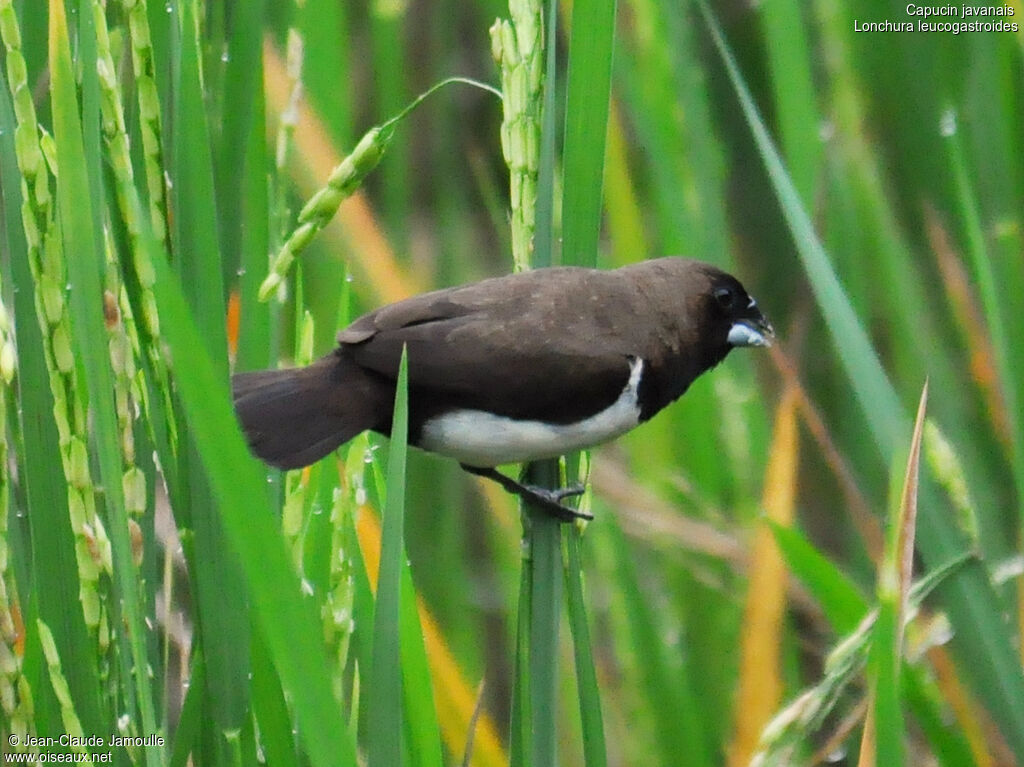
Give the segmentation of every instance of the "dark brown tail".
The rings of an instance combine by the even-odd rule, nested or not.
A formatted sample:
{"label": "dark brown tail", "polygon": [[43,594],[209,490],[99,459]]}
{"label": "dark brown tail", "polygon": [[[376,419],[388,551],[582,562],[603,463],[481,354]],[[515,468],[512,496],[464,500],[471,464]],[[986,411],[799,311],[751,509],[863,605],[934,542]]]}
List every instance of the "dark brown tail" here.
{"label": "dark brown tail", "polygon": [[373,428],[380,428],[381,422],[389,418],[394,394],[387,381],[372,376],[345,358],[332,353],[303,368],[238,373],[232,379],[234,406],[253,453],[265,462],[282,469],[293,469],[312,464],[361,432]]}

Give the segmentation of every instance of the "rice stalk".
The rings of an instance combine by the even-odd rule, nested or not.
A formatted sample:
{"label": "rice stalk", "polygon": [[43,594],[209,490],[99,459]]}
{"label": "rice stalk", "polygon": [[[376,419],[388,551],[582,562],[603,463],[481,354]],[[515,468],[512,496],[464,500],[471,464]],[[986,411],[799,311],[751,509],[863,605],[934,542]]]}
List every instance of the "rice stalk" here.
{"label": "rice stalk", "polygon": [[[28,258],[35,286],[34,298],[37,318],[45,340],[44,353],[54,405],[53,415],[58,429],[62,465],[66,479],[70,520],[74,534],[79,580],[79,594],[87,627],[98,642],[101,637],[102,598],[99,584],[101,573],[111,573],[110,544],[96,508],[94,483],[89,463],[86,415],[81,396],[73,351],[71,324],[66,300],[67,276],[62,245],[55,219],[42,135],[28,83],[19,25],[11,0],[0,0],[0,31],[6,50],[8,82],[14,105],[17,124],[15,139],[22,193],[22,222],[28,249]],[[55,162],[51,156],[49,165],[55,170]]]}

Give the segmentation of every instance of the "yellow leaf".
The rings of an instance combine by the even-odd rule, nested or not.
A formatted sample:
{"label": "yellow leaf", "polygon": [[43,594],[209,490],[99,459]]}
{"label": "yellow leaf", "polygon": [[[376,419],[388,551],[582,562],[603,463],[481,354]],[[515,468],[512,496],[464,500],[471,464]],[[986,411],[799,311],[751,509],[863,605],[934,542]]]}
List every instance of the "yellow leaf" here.
{"label": "yellow leaf", "polygon": [[[760,525],[755,536],[741,638],[740,674],[735,706],[734,736],[728,752],[730,767],[746,767],[755,751],[761,732],[781,700],[780,647],[785,601],[787,570],[767,525]],[[766,472],[762,504],[767,518],[781,525],[791,525],[794,515],[799,448],[797,422],[797,390],[787,385],[777,409],[771,456]]]}

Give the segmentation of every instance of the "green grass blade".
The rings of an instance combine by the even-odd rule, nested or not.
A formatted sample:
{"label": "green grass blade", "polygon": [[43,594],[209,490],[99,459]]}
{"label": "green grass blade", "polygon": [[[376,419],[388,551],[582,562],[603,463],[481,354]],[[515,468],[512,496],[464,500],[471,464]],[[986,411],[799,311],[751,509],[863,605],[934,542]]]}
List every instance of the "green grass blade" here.
{"label": "green grass blade", "polygon": [[[271,367],[271,360],[276,358],[271,336],[271,313],[275,304],[260,302],[257,298],[258,289],[267,268],[270,248],[269,216],[270,200],[267,181],[271,159],[268,152],[266,133],[266,106],[262,88],[258,88],[253,105],[253,118],[250,122],[244,169],[242,244],[238,272],[239,323],[236,356],[236,372]],[[258,68],[262,71],[262,57]]]}
{"label": "green grass blade", "polygon": [[338,45],[338,39],[344,39],[348,26],[347,14],[351,13],[346,4],[327,0],[308,0],[299,11],[304,50],[303,83],[319,115],[328,122],[335,147],[348,146],[353,139],[353,106],[350,102],[350,89],[341,86],[354,82],[350,74],[349,47]]}
{"label": "green grass blade", "polygon": [[575,526],[566,534],[566,547],[567,551],[565,575],[569,622],[572,632],[582,730],[584,761],[587,767],[606,767],[607,758],[599,688],[596,675],[582,582],[581,531]]}
{"label": "green grass blade", "polygon": [[[555,241],[554,182],[556,159],[556,57],[554,41],[557,37],[557,16],[556,3],[548,2],[543,38],[547,44],[545,48],[531,55],[544,56],[544,77],[540,124],[540,150],[537,181],[537,191],[535,215],[536,225],[532,258],[529,264],[531,268],[542,268],[555,264]],[[536,0],[538,13],[543,14],[543,2]]]}
{"label": "green grass blade", "polygon": [[[353,614],[356,618],[352,639],[352,647],[361,681],[358,692],[358,699],[352,701],[352,709],[358,714],[357,729],[362,736],[359,741],[365,743],[368,736],[367,732],[370,689],[368,674],[372,666],[375,603],[366,564],[359,545],[353,545],[352,550],[352,569],[354,581]],[[356,531],[350,514],[343,524],[347,526],[351,540],[356,540]]]}
{"label": "green grass blade", "polygon": [[[182,5],[182,22],[180,64],[176,71],[173,143],[172,190],[174,221],[172,242],[176,267],[197,323],[203,334],[204,347],[221,373],[226,375],[227,346],[225,325],[226,307],[220,265],[220,254],[211,143],[199,65],[201,57],[195,37],[195,0],[186,0]],[[235,137],[238,141],[244,145],[244,137]]]}
{"label": "green grass blade", "polygon": [[812,73],[813,50],[809,47],[805,25],[793,22],[801,17],[802,8],[798,0],[773,0],[760,5],[758,9],[766,42],[766,52],[772,75],[771,84],[775,100],[781,147],[796,188],[805,204],[809,207],[814,203],[815,182],[822,156],[822,144],[818,135],[821,120],[817,112]]}
{"label": "green grass blade", "polygon": [[873,764],[900,767],[903,763],[903,750],[904,724],[900,698],[898,638],[900,634],[898,600],[882,600],[871,637],[872,644],[869,653],[869,672],[872,683],[874,742],[861,741],[867,747],[874,747],[876,756]]}
{"label": "green grass blade", "polygon": [[[76,61],[81,70],[80,90],[82,139],[81,145],[90,195],[94,201],[102,200],[103,188],[101,181],[102,161],[100,129],[99,83],[96,66],[98,57],[95,23],[90,0],[78,0],[77,9],[78,20]],[[98,225],[93,227],[95,253],[103,253],[102,227]],[[50,97],[54,102],[56,93],[52,92]],[[89,208],[98,209],[98,202]]]}
{"label": "green grass blade", "polygon": [[174,359],[189,361],[174,368],[182,406],[216,498],[225,536],[240,562],[252,608],[269,653],[298,720],[299,733],[311,763],[317,767],[332,765],[356,765],[355,752],[325,670],[328,666],[320,622],[311,605],[302,602],[300,586],[265,494],[265,474],[248,453],[232,411],[226,380],[216,372],[176,278],[164,258],[152,254],[157,277],[155,288],[161,317],[165,319],[166,336]]}
{"label": "green grass blade", "polygon": [[885,552],[879,568],[876,590],[879,605],[877,621],[874,627],[868,665],[870,684],[869,711],[861,746],[872,753],[876,764],[899,766],[903,764],[904,719],[901,704],[900,675],[904,641],[904,622],[907,618],[916,525],[920,454],[928,387],[926,381],[922,394],[909,452],[902,489],[897,492],[895,483],[899,476],[900,466],[895,464],[892,476],[894,495],[890,511]]}
{"label": "green grass blade", "polygon": [[868,602],[856,586],[831,562],[814,547],[797,529],[780,525],[770,519],[766,519],[789,568],[804,584],[819,603],[836,632],[841,635],[850,634],[855,630],[869,608]]}
{"label": "green grass blade", "polygon": [[[382,115],[398,114],[410,100],[407,82],[403,74],[410,67],[412,58],[404,41],[405,29],[410,13],[408,6],[401,4],[375,4],[370,9],[370,26],[372,45],[372,65],[375,100]],[[393,143],[381,162],[380,172],[380,206],[385,219],[391,222],[408,222],[411,199],[409,179],[411,153],[407,142],[398,141]],[[404,226],[395,226],[391,236],[398,247],[404,249],[407,234]]]}
{"label": "green grass blade", "polygon": [[[390,737],[401,746],[409,764],[415,767],[441,767],[444,761],[437,713],[435,709],[433,688],[420,619],[418,602],[404,545],[404,518],[401,527],[399,605],[395,607],[379,602],[381,581],[378,577],[378,604],[374,605],[365,566],[358,545],[352,548],[352,567],[357,579],[354,596],[357,638],[357,649],[364,669],[374,669],[373,660],[366,662],[365,644],[369,632],[359,629],[360,625],[373,626],[373,647],[377,647],[376,616],[381,609],[398,609],[396,634],[387,634],[384,660],[388,661],[396,643],[398,655],[389,659],[397,665],[401,680],[401,698],[397,700],[386,699],[386,705],[399,707],[404,745],[394,730]],[[378,727],[372,711],[380,711],[380,701],[372,702],[373,696],[377,695],[377,687],[370,676],[370,684],[365,685],[367,738],[372,739]],[[363,436],[350,450],[353,456],[349,461],[362,469],[366,443]],[[394,480],[391,475],[391,465],[401,470],[406,461],[393,463],[390,455],[386,480],[390,488],[381,494],[385,499],[385,519]],[[402,405],[405,410],[403,418],[407,425],[407,397]],[[383,556],[394,553],[382,551],[381,569],[385,567]],[[401,498],[411,497],[403,485]],[[394,530],[381,534],[394,535]],[[385,601],[394,596],[385,594]],[[377,470],[377,462],[373,462],[373,469]],[[397,416],[394,424],[400,425]],[[403,513],[404,503],[398,513]]]}
{"label": "green grass blade", "polygon": [[444,763],[439,724],[435,708],[433,689],[420,620],[416,594],[407,557],[402,555],[400,634],[402,679],[410,764],[414,767],[442,767]]}
{"label": "green grass blade", "polygon": [[181,1],[163,4],[146,0],[148,34],[151,41],[155,84],[159,95],[160,109],[164,122],[164,132],[163,141],[168,141],[167,120],[172,111],[173,95],[172,81],[174,67],[172,63],[173,51],[178,50],[180,45],[180,25]]}
{"label": "green grass blade", "polygon": [[253,630],[251,643],[252,687],[252,712],[259,725],[260,740],[266,756],[266,763],[282,767],[297,767],[299,763],[296,756],[292,725],[281,684],[261,634],[258,630]]}
{"label": "green grass blade", "polygon": [[330,471],[330,461],[311,466],[308,482],[305,516],[305,527],[301,534],[302,564],[301,569],[316,598],[321,599],[330,587],[330,577],[333,528],[331,520],[331,509],[334,504],[334,491],[340,492],[337,475]]}
{"label": "green grass blade", "polygon": [[979,767],[972,754],[970,746],[962,727],[950,727],[942,696],[933,688],[934,682],[929,678],[932,672],[909,667],[905,665],[901,675],[901,694],[907,706],[912,710],[914,719],[931,745],[932,752],[941,755],[941,767]]}
{"label": "green grass blade", "polygon": [[531,707],[531,678],[528,666],[528,660],[530,656],[530,623],[532,619],[532,568],[529,564],[524,549],[524,556],[522,561],[518,594],[518,608],[511,703],[510,710],[510,738],[509,751],[510,767],[523,767],[532,763],[532,741],[529,724],[532,720]]}
{"label": "green grass blade", "polygon": [[[172,239],[176,267],[207,352],[221,379],[227,376],[226,314],[211,146],[200,68],[201,57],[195,36],[196,4],[190,1],[182,4],[180,60],[176,72],[171,200],[173,215]],[[195,556],[191,559],[200,633],[206,660],[208,721],[219,729],[221,737],[228,739],[240,730],[249,708],[249,649],[250,619],[246,602],[236,597],[243,589],[239,563],[229,547],[194,432],[185,432],[189,513],[178,520],[194,528]],[[232,746],[224,742],[224,759]]]}
{"label": "green grass blade", "polygon": [[367,723],[368,728],[367,753],[369,767],[397,767],[403,763],[402,753],[403,711],[400,616],[402,571],[404,556],[403,539],[408,421],[408,374],[407,354],[404,348],[397,383],[388,462],[387,493],[382,518],[382,536],[380,566],[374,619],[372,664],[368,678]]}
{"label": "green grass blade", "polygon": [[[558,656],[562,581],[561,522],[543,510],[535,510],[525,504],[528,516],[529,560],[523,564],[530,567],[532,588],[529,617],[529,657],[526,670],[530,677],[530,703],[532,746],[532,764],[538,767],[555,764],[557,749],[557,710]],[[544,487],[557,487],[559,483],[558,461],[531,462],[524,477],[528,483]]]}
{"label": "green grass blade", "polygon": [[603,173],[609,108],[616,7],[616,0],[579,0],[573,3],[571,35],[568,62],[565,132],[563,140],[562,263],[589,266],[596,264],[601,218]]}
{"label": "green grass blade", "polygon": [[262,98],[261,68],[263,37],[262,32],[266,0],[253,0],[234,7],[231,16],[231,29],[227,47],[222,99],[222,115],[216,164],[220,243],[224,259],[224,278],[228,279],[229,270],[237,269],[241,246],[245,233],[242,227],[245,185],[239,182],[246,174],[247,139],[255,122],[261,131],[264,126],[260,119],[263,115],[255,109],[254,103]]}

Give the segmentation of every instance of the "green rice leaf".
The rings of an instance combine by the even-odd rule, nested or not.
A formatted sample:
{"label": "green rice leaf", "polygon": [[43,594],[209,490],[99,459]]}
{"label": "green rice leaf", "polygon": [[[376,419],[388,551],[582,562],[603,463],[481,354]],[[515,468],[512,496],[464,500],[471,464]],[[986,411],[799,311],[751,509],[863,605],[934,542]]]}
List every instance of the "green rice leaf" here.
{"label": "green rice leaf", "polygon": [[596,674],[582,582],[581,530],[575,525],[566,536],[566,563],[565,572],[569,622],[572,632],[582,730],[584,761],[587,767],[605,767],[607,759],[599,689]]}
{"label": "green rice leaf", "polygon": [[900,767],[903,763],[903,750],[904,724],[900,698],[899,650],[898,645],[901,632],[900,625],[898,598],[882,600],[872,632],[868,663],[872,687],[873,709],[873,738],[862,740],[862,747],[876,749],[873,764]]}
{"label": "green rice leaf", "polygon": [[401,640],[400,628],[402,567],[404,556],[403,538],[408,422],[408,370],[407,351],[403,349],[397,382],[388,461],[387,492],[382,518],[382,535],[376,606],[374,611],[372,664],[368,678],[367,717],[367,753],[369,767],[397,767],[404,763],[402,740],[403,730]]}
{"label": "green rice leaf", "polygon": [[435,708],[433,688],[420,620],[416,594],[407,558],[403,553],[401,578],[400,635],[403,696],[406,715],[410,762],[415,767],[442,767],[444,763],[439,724]]}
{"label": "green rice leaf", "polygon": [[[171,200],[173,215],[172,239],[176,268],[207,354],[222,380],[227,374],[226,314],[211,147],[200,67],[201,57],[196,36],[196,3],[182,3],[180,65],[176,69]],[[204,649],[209,693],[206,701],[208,721],[220,729],[220,737],[231,738],[240,730],[249,708],[249,650],[250,618],[246,602],[236,597],[243,588],[241,573],[218,516],[217,503],[194,430],[185,432],[184,448],[187,471],[188,515],[181,520],[195,531],[194,584],[201,639]]]}
{"label": "green rice leaf", "polygon": [[764,519],[770,528],[790,570],[798,577],[818,601],[836,632],[841,635],[850,634],[855,630],[869,608],[868,602],[856,585],[810,543],[803,534],[794,528],[780,525],[769,519]]}
{"label": "green rice leaf", "polygon": [[[558,741],[558,655],[563,576],[562,567],[561,534],[562,523],[545,511],[523,504],[529,519],[526,532],[529,549],[528,560],[523,564],[530,569],[531,595],[529,602],[529,654],[525,670],[529,677],[532,748],[532,764],[538,766],[555,764]],[[558,460],[529,463],[524,477],[528,483],[543,487],[557,487],[559,483]]]}
{"label": "green rice leaf", "polygon": [[260,740],[266,757],[266,763],[283,767],[295,767],[299,764],[296,754],[292,723],[280,681],[260,631],[254,626],[251,643],[252,689],[252,710],[259,727]]}
{"label": "green rice leaf", "polygon": [[[262,369],[271,366],[271,360],[276,358],[271,318],[276,305],[257,301],[257,292],[267,266],[270,247],[269,217],[270,203],[267,179],[270,169],[265,126],[266,118],[266,105],[262,90],[258,87],[253,104],[253,118],[250,122],[244,169],[244,178],[242,242],[238,273],[239,324],[237,342],[236,371]],[[262,70],[262,58],[259,63]]]}
{"label": "green rice leaf", "polygon": [[222,115],[217,156],[217,197],[225,280],[237,267],[245,233],[242,227],[245,183],[238,183],[250,172],[246,165],[249,141],[254,123],[258,130],[263,130],[262,110],[257,111],[256,102],[262,100],[262,62],[263,28],[266,0],[252,0],[233,7],[223,77]]}
{"label": "green rice leaf", "polygon": [[596,265],[601,216],[603,177],[610,94],[616,7],[616,0],[578,0],[573,3],[571,39],[569,48],[563,164],[562,228],[562,263],[587,266]]}
{"label": "green rice leaf", "polygon": [[820,122],[812,78],[814,52],[808,44],[806,26],[799,22],[804,7],[796,0],[772,0],[757,6],[766,42],[766,52],[772,75],[771,84],[775,100],[781,147],[796,188],[805,205],[812,206],[822,155],[822,144],[818,136]]}

